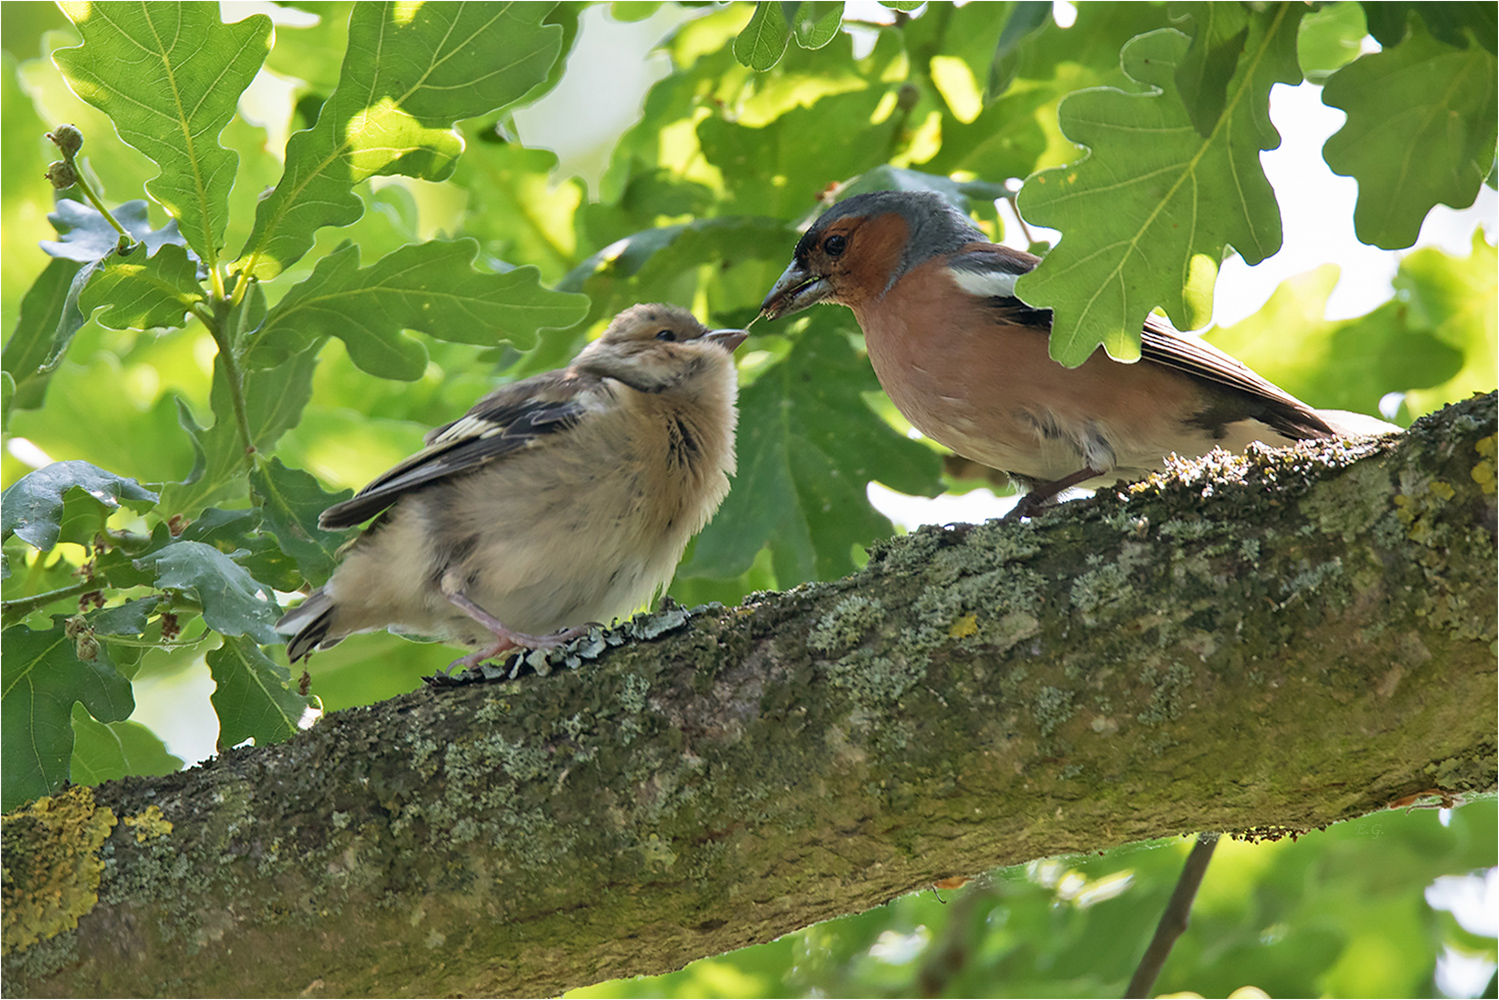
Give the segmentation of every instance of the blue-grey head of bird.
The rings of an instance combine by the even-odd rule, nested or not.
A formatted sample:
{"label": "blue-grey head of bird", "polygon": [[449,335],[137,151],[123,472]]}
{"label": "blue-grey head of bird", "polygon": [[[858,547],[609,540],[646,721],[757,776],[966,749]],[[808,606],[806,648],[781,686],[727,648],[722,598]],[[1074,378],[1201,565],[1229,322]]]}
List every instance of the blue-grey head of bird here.
{"label": "blue-grey head of bird", "polygon": [[792,261],[763,300],[762,315],[774,320],[822,302],[854,305],[850,293],[867,288],[887,290],[918,262],[934,255],[955,252],[968,243],[989,241],[966,216],[940,195],[929,191],[878,191],[853,196],[828,209],[805,232],[795,248]]}
{"label": "blue-grey head of bird", "polygon": [[661,304],[640,304],[620,312],[599,339],[588,345],[577,357],[572,366],[575,371],[615,379],[641,392],[658,393],[691,386],[696,379],[733,368],[732,353],[749,334],[741,329],[710,330],[683,308]]}

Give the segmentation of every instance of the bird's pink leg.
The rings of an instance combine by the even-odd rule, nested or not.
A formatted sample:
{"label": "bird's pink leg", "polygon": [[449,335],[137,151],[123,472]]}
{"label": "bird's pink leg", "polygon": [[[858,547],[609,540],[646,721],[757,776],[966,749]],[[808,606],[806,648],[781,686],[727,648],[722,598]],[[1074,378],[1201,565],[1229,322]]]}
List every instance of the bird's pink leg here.
{"label": "bird's pink leg", "polygon": [[546,649],[555,648],[587,632],[596,623],[589,623],[543,636],[539,636],[510,630],[496,618],[466,596],[462,591],[444,594],[447,600],[490,631],[495,637],[494,643],[475,652],[459,658],[450,663],[444,672],[450,675],[456,670],[471,668],[488,659],[508,650],[517,648],[534,649]]}
{"label": "bird's pink leg", "polygon": [[1086,467],[1078,471],[1054,482],[1039,483],[1016,503],[1016,505],[1000,520],[1008,522],[1034,516],[1060,493],[1103,473],[1090,467]]}

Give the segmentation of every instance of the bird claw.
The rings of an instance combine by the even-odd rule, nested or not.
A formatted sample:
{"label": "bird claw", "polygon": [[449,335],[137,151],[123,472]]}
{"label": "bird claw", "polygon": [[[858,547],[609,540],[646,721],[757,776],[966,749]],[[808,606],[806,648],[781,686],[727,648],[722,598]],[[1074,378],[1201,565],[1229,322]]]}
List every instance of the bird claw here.
{"label": "bird claw", "polygon": [[512,631],[501,626],[493,629],[496,641],[493,645],[454,660],[441,672],[448,678],[454,677],[454,671],[471,669],[494,656],[513,650],[519,655],[522,650],[555,649],[595,628],[602,628],[601,623],[590,622],[579,626],[562,629],[550,634],[540,636]]}

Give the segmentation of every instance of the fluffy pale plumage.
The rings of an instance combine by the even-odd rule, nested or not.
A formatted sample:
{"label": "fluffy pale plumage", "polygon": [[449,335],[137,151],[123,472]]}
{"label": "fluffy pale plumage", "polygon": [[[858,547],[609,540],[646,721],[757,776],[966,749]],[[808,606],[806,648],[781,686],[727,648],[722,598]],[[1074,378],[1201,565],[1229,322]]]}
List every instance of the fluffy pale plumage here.
{"label": "fluffy pale plumage", "polygon": [[1036,266],[1039,257],[993,244],[962,214],[935,193],[879,192],[848,198],[822,215],[799,241],[791,263],[763,302],[763,311],[773,318],[825,301],[850,307],[865,334],[869,358],[886,393],[915,427],[960,455],[1003,471],[1032,486],[1014,516],[1028,515],[1071,486],[1101,486],[1119,478],[1136,479],[1162,467],[1166,455],[1199,456],[1217,446],[1239,451],[1252,440],[1277,446],[1304,439],[1397,430],[1389,424],[1359,414],[1313,410],[1225,353],[1151,315],[1143,328],[1141,361],[1132,365],[1113,361],[1101,349],[1079,368],[1068,369],[1048,357],[1051,311],[1031,308],[1014,295],[1016,278]]}
{"label": "fluffy pale plumage", "polygon": [[293,661],[352,633],[383,628],[429,636],[478,649],[453,664],[469,666],[508,648],[555,645],[558,630],[625,615],[665,588],[689,539],[707,523],[729,489],[728,475],[733,473],[737,383],[732,353],[746,335],[742,330],[709,331],[683,309],[643,304],[626,310],[566,368],[507,385],[484,397],[462,418],[428,434],[426,449],[374,480],[356,496],[323,512],[323,528],[349,527],[380,515],[343,553],[343,560],[328,583],[278,622]]}

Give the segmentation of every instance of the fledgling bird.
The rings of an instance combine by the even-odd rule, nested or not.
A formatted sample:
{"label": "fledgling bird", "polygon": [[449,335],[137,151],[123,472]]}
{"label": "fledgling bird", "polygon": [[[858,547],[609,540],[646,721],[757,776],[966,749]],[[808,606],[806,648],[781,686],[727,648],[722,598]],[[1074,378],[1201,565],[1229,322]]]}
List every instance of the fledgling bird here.
{"label": "fledgling bird", "polygon": [[1167,454],[1197,457],[1217,446],[1237,452],[1253,440],[1277,447],[1299,440],[1399,430],[1391,424],[1359,414],[1312,409],[1225,353],[1153,315],[1144,322],[1141,360],[1132,364],[1116,362],[1099,349],[1080,367],[1068,369],[1047,354],[1052,312],[1028,306],[1015,296],[1015,280],[1039,264],[1037,256],[990,243],[965,215],[931,192],[877,192],[853,196],[825,212],[798,241],[792,261],[764,300],[761,313],[773,319],[824,301],[847,305],[864,332],[869,359],[887,395],[918,430],[964,457],[1003,471],[1030,488],[1006,519],[1032,515],[1066,489],[1140,478],[1162,468]]}
{"label": "fledgling bird", "polygon": [[640,304],[624,311],[565,368],[524,379],[487,394],[465,416],[426,435],[427,448],[382,474],[352,498],[324,510],[318,522],[325,529],[351,527],[379,515],[343,552],[342,561],[329,581],[278,622],[293,662],[352,633],[387,628],[477,648],[447,668],[469,667],[512,648],[550,648],[581,632],[586,624],[625,615],[668,586],[687,541],[707,523],[728,491],[733,471],[737,384],[733,352],[748,334],[742,330],[708,330],[683,308]]}

